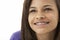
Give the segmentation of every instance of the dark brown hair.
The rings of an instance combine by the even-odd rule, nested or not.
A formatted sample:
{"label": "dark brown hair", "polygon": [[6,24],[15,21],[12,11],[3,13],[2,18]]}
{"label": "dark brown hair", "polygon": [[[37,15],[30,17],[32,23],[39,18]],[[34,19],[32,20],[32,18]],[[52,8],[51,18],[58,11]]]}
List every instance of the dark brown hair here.
{"label": "dark brown hair", "polygon": [[[31,4],[32,0],[26,0],[24,1],[23,10],[22,18],[21,27],[21,40],[37,40],[36,34],[35,33],[30,27],[28,21],[29,9],[29,8]],[[60,40],[59,36],[60,38],[60,26],[59,28],[60,24],[59,26],[60,22],[60,20],[59,22],[60,18],[59,19],[58,21],[59,21],[57,26],[55,35],[54,40]],[[59,14],[59,18],[60,16],[60,0],[55,0],[58,10]]]}

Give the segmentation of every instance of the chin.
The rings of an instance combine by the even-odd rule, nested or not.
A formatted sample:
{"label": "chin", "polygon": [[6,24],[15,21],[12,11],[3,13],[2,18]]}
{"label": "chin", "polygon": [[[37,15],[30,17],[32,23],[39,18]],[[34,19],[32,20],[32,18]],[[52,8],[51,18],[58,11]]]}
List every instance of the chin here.
{"label": "chin", "polygon": [[34,31],[37,33],[35,34],[44,34],[49,33],[54,30],[48,30],[44,29],[46,30],[42,29],[38,29]]}

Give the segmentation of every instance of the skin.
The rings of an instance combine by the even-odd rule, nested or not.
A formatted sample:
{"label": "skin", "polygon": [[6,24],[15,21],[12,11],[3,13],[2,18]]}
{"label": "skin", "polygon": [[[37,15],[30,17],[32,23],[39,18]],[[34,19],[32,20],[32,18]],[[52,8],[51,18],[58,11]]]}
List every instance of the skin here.
{"label": "skin", "polygon": [[[48,40],[48,38],[49,36],[53,36],[53,34],[54,33],[58,23],[58,10],[56,4],[54,0],[32,0],[31,6],[31,5],[29,10],[28,22],[29,22],[31,29],[36,32],[36,34],[38,38],[38,40]],[[49,23],[47,24],[48,21]],[[50,40],[52,40],[51,38]],[[38,22],[40,22],[38,23]],[[42,23],[41,22],[42,22]],[[36,23],[37,23],[37,24]],[[41,24],[40,23],[41,23]]]}

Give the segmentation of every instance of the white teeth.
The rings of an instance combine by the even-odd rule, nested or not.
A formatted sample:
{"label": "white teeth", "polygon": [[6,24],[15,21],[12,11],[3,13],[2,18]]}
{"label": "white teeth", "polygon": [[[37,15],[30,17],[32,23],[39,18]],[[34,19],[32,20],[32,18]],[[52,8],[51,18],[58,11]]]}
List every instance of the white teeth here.
{"label": "white teeth", "polygon": [[33,24],[37,25],[42,25],[49,24],[49,22],[38,22]]}
{"label": "white teeth", "polygon": [[36,25],[47,24],[45,23],[36,23]]}

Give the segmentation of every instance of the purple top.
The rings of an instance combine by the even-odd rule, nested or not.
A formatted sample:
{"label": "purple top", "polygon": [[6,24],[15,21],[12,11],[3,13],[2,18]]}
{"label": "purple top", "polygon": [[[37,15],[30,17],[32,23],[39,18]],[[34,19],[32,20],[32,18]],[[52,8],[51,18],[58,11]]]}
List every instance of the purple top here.
{"label": "purple top", "polygon": [[11,40],[21,40],[21,35],[20,31],[18,31],[14,33],[13,34],[10,39]]}

